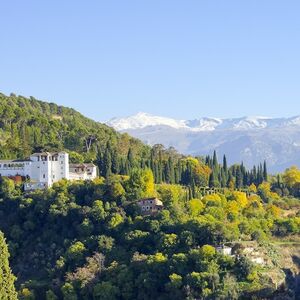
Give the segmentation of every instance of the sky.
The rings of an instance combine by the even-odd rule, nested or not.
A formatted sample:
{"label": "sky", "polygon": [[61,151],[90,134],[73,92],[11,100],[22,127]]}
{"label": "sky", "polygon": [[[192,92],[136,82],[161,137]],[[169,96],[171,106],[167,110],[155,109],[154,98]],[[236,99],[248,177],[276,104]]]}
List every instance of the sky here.
{"label": "sky", "polygon": [[0,2],[0,91],[6,94],[15,93],[75,108],[85,115],[99,121],[104,121],[114,117],[131,115],[141,111],[181,119],[192,119],[204,116],[228,118],[250,115],[254,116],[285,117],[300,114],[300,1],[264,0],[227,1],[203,0],[105,0],[63,0],[42,1],[38,0],[10,0]]}

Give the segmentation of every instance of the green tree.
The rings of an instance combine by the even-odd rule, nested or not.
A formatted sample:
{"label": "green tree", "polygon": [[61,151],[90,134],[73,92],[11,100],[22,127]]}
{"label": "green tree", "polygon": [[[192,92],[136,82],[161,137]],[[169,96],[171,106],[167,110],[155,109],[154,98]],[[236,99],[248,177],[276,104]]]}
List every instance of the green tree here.
{"label": "green tree", "polygon": [[13,300],[17,299],[17,294],[14,286],[15,278],[9,266],[9,256],[8,247],[7,247],[3,233],[0,230],[0,299],[3,300]]}
{"label": "green tree", "polygon": [[74,288],[72,284],[67,282],[67,283],[64,284],[61,289],[63,295],[63,299],[66,300],[77,300],[78,298]]}
{"label": "green tree", "polygon": [[48,290],[46,293],[46,300],[57,300],[58,298],[52,290]]}
{"label": "green tree", "polygon": [[114,300],[118,299],[119,289],[110,282],[102,282],[97,284],[96,284],[93,291],[93,299],[98,300]]}
{"label": "green tree", "polygon": [[86,250],[86,249],[83,243],[79,241],[78,241],[74,243],[67,249],[67,250],[66,254],[68,259],[72,260],[73,261],[78,262],[82,260],[83,258],[84,253]]}

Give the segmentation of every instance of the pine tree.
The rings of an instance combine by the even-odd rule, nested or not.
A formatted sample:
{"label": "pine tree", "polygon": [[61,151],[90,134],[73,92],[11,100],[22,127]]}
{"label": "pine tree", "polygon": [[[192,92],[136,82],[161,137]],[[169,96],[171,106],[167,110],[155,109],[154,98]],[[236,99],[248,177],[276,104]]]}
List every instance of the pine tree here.
{"label": "pine tree", "polygon": [[14,284],[15,278],[10,269],[9,264],[8,257],[9,259],[9,254],[7,246],[2,232],[0,232],[0,299],[3,300],[17,300],[17,294],[15,290]]}

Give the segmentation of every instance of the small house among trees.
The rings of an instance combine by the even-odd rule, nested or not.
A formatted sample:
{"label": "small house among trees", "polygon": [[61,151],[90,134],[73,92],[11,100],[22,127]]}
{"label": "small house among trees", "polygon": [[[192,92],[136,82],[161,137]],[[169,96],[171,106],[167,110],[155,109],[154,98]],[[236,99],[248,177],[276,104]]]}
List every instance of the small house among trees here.
{"label": "small house among trees", "polygon": [[143,215],[153,215],[157,213],[163,209],[163,202],[158,199],[154,197],[150,198],[146,198],[138,200],[137,204],[140,208]]}
{"label": "small house among trees", "polygon": [[219,245],[221,246],[216,246],[215,248],[217,252],[223,255],[227,255],[231,256],[232,254],[232,247],[230,247],[223,245]]}

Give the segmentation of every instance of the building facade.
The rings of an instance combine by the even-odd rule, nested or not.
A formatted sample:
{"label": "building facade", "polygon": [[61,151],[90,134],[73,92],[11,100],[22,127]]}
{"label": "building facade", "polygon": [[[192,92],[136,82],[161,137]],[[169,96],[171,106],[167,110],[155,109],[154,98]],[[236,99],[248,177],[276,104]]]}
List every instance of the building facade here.
{"label": "building facade", "polygon": [[97,177],[97,167],[93,164],[81,164],[85,166],[80,169],[85,171],[79,172],[79,168],[74,168],[75,165],[69,164],[69,156],[67,152],[54,152],[56,153],[45,152],[41,153],[35,153],[31,155],[29,159],[21,160],[0,160],[0,175],[14,178],[12,177],[20,176],[26,179],[24,186],[25,190],[30,190],[40,188],[46,188],[52,186],[52,184],[62,179],[73,180],[91,180]]}
{"label": "building facade", "polygon": [[69,176],[70,180],[74,179],[75,180],[82,179],[80,180],[85,180],[98,177],[97,176],[97,169],[95,165],[91,163],[82,163],[78,164],[70,164],[69,167]]}
{"label": "building facade", "polygon": [[163,202],[158,199],[154,197],[153,198],[149,198],[141,199],[137,201],[137,205],[138,205],[143,215],[152,215],[156,214],[163,209]]}

